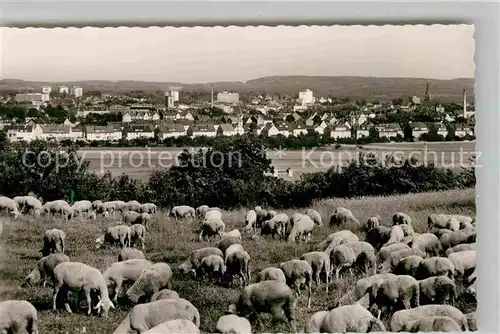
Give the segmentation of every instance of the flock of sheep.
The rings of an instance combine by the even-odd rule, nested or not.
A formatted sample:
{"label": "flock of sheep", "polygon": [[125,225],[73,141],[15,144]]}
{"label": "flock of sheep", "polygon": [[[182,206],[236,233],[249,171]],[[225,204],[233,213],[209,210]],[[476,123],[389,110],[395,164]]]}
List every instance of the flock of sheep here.
{"label": "flock of sheep", "polygon": [[[366,237],[364,242],[350,230],[346,229],[331,234],[316,246],[316,250],[258,272],[252,284],[251,255],[242,247],[242,234],[237,228],[226,233],[222,210],[204,205],[194,208],[182,205],[169,209],[169,214],[176,222],[201,220],[199,240],[217,239],[214,246],[194,250],[177,269],[189,279],[211,278],[218,284],[228,286],[237,280],[241,289],[239,298],[228,306],[227,313],[218,319],[216,326],[218,333],[248,333],[265,330],[261,314],[268,313],[286,322],[292,332],[321,333],[400,331],[416,332],[476,330],[475,313],[463,314],[454,304],[459,296],[457,284],[467,287],[463,293],[475,297],[476,271],[476,224],[473,218],[461,215],[431,214],[428,218],[428,230],[424,233],[416,233],[407,214],[399,212],[394,214],[391,226],[382,225],[380,216],[370,217],[364,227],[347,208],[338,208],[328,221],[330,226],[365,230]],[[87,301],[87,314],[96,313],[106,317],[115,306],[126,282],[132,283],[125,292],[127,299],[136,304],[113,333],[200,333],[200,314],[194,305],[170,289],[173,275],[171,265],[162,262],[154,263],[145,258],[146,231],[157,210],[154,204],[122,201],[102,202],[78,201],[71,206],[63,200],[43,203],[33,196],[20,196],[12,199],[0,196],[0,211],[6,211],[16,219],[20,214],[55,215],[68,219],[81,215],[94,220],[98,214],[114,218],[120,214],[121,224],[110,227],[95,240],[95,248],[114,246],[121,248],[117,261],[102,272],[84,263],[74,262],[65,254],[66,233],[58,229],[47,230],[43,237],[42,257],[21,285],[53,284],[53,311],[57,310],[62,300],[67,312],[72,312],[68,302],[68,292],[74,292]],[[291,242],[309,242],[313,231],[324,224],[319,213],[312,209],[290,215],[256,207],[247,212],[242,231],[252,239],[267,235]],[[306,309],[311,308],[312,283],[328,292],[329,286],[347,275],[353,276],[356,269],[364,276],[327,310],[313,313],[302,330],[297,328],[296,317],[297,300],[303,287],[307,293]],[[0,331],[37,333],[37,309],[26,300],[0,301]],[[381,315],[391,318],[387,329],[381,321]]]}

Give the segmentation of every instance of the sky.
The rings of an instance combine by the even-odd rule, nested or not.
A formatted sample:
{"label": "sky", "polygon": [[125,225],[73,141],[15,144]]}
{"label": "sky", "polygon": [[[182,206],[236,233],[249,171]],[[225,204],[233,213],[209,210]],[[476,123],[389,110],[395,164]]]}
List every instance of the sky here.
{"label": "sky", "polygon": [[27,28],[25,29],[0,27],[1,63],[1,78],[20,79],[36,81],[125,80],[195,83],[222,81],[245,81],[265,76],[282,75],[397,77],[411,77],[444,79],[474,78],[474,27],[470,25],[417,25],[387,26],[342,26],[254,27],[128,28]]}

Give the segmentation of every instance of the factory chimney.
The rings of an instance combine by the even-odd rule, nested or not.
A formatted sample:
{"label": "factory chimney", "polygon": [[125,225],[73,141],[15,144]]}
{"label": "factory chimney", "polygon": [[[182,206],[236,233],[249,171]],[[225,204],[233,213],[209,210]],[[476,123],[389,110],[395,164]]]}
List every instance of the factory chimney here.
{"label": "factory chimney", "polygon": [[465,120],[467,117],[467,106],[466,95],[466,91],[464,88],[463,93],[463,116]]}

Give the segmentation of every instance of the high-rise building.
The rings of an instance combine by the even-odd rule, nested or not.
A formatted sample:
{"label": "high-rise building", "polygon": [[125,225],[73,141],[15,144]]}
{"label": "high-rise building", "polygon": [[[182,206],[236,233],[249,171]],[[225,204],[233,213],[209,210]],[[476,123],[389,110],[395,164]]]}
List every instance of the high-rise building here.
{"label": "high-rise building", "polygon": [[218,102],[227,103],[238,103],[239,101],[239,94],[237,93],[232,93],[225,91],[222,92],[217,94],[217,100]]}
{"label": "high-rise building", "polygon": [[62,94],[64,93],[69,94],[69,90],[67,86],[59,86],[58,89],[59,93]]}
{"label": "high-rise building", "polygon": [[42,89],[42,93],[46,94],[50,94],[52,89],[51,86],[43,86]]}
{"label": "high-rise building", "polygon": [[313,93],[310,89],[307,89],[304,91],[299,92],[299,99],[301,100],[302,104],[302,105],[315,103],[314,102],[314,98]]}
{"label": "high-rise building", "polygon": [[16,94],[15,99],[18,102],[30,102],[37,101],[44,102],[49,101],[49,96],[48,94],[40,93],[27,93],[25,94]]}
{"label": "high-rise building", "polygon": [[81,97],[83,94],[83,90],[82,88],[77,86],[73,86],[72,90],[71,91],[71,95],[74,95],[77,99],[77,97]]}

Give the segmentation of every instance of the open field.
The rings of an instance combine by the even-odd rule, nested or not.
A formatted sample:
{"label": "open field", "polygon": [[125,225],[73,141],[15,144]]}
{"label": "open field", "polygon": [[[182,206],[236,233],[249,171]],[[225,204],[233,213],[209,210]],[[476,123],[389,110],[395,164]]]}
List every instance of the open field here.
{"label": "open field", "polygon": [[[57,314],[52,311],[52,289],[39,287],[20,288],[20,282],[31,271],[40,255],[44,230],[58,227],[67,233],[67,253],[73,261],[79,261],[96,267],[102,271],[117,259],[118,250],[94,250],[94,239],[115,222],[99,217],[97,222],[90,222],[79,218],[69,222],[47,217],[37,221],[29,217],[23,217],[18,221],[5,223],[1,242],[0,263],[0,299],[28,299],[39,311],[40,333],[79,333],[84,327],[87,333],[112,333],[132,306],[122,299],[122,304],[111,310],[108,318],[87,317],[83,312],[68,314],[61,310]],[[188,255],[190,251],[211,245],[216,242],[199,242],[197,233],[198,223],[177,223],[167,218],[160,212],[154,217],[146,236],[146,257],[154,262],[167,262],[172,266],[174,273],[172,288],[198,308],[201,316],[201,332],[214,332],[216,321],[238,296],[238,289],[221,287],[205,281],[201,282],[192,280],[179,274],[177,267]],[[342,206],[350,209],[363,224],[373,214],[380,214],[383,224],[390,224],[392,215],[399,210],[410,214],[416,232],[421,232],[426,228],[428,215],[432,213],[454,213],[475,216],[475,193],[473,189],[383,197],[369,197],[349,200],[339,199],[318,202],[313,205],[326,223],[336,207]],[[314,231],[312,241],[307,244],[289,244],[266,238],[251,240],[249,235],[243,235],[243,246],[250,255],[253,280],[258,271],[284,261],[299,257],[304,253],[315,250],[315,245],[324,239],[328,234],[340,229],[351,229],[363,240],[364,234],[351,226],[332,228],[326,225]],[[325,294],[325,284],[317,289],[314,283],[311,310],[305,309],[306,297],[302,294],[297,303],[298,331],[302,330],[306,320],[315,312],[329,309],[335,300],[352,287],[357,278],[348,276],[339,281],[333,280],[329,293]],[[222,212],[227,231],[236,228],[243,230],[245,209],[236,211]],[[289,332],[283,323],[267,322],[265,330],[269,332]],[[460,298],[455,305],[465,313],[473,311],[475,307],[474,303],[467,303]],[[283,211],[289,214],[303,209]]]}
{"label": "open field", "polygon": [[[279,171],[284,171],[288,168],[292,168],[295,178],[304,173],[323,171],[350,161],[356,157],[356,152],[373,153],[381,157],[391,155],[398,157],[413,157],[422,163],[434,163],[440,166],[457,170],[468,165],[469,159],[475,152],[475,142],[448,142],[430,143],[417,142],[413,143],[395,143],[363,145],[361,149],[353,145],[344,145],[338,151],[334,147],[288,151],[270,150],[266,152],[268,158],[272,160],[272,165]],[[181,148],[166,147],[162,148],[150,148],[138,147],[136,148],[86,148],[79,151],[84,160],[90,162],[91,169],[99,173],[109,170],[115,175],[125,173],[131,177],[143,180],[147,180],[154,169],[175,165],[177,155],[182,152]]]}

